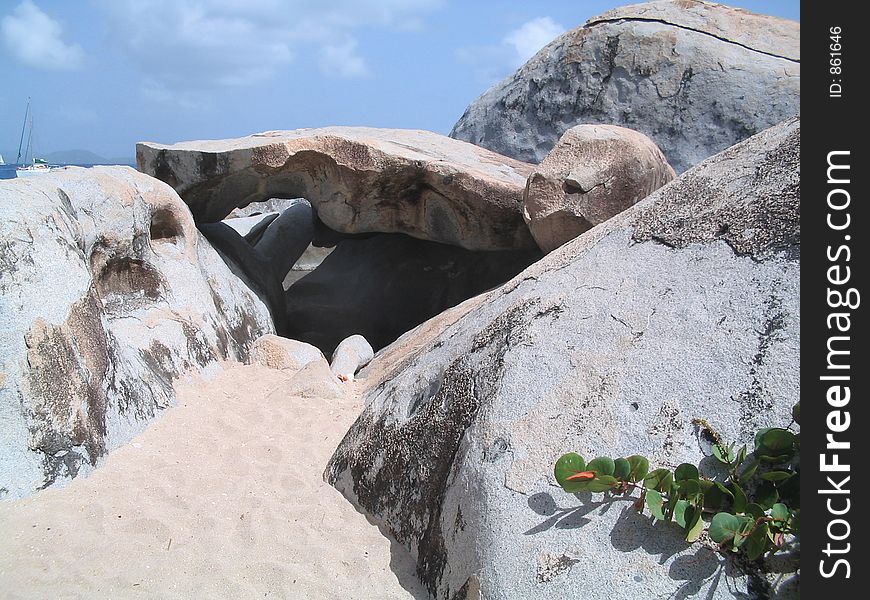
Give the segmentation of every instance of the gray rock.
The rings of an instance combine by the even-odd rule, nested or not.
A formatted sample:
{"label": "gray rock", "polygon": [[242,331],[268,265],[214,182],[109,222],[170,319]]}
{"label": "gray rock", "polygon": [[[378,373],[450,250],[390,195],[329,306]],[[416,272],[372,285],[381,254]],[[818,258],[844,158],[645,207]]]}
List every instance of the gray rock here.
{"label": "gray rock", "polygon": [[542,250],[550,251],[633,205],[674,178],[675,174],[662,153],[647,136],[629,129],[608,125],[579,125],[568,130],[529,178],[523,199],[523,214],[533,236]]}
{"label": "gray rock", "polygon": [[[284,209],[276,219],[270,222],[255,241],[254,246],[270,263],[275,271],[283,278],[306,251],[314,238],[314,214],[311,204],[305,200],[300,200]],[[249,243],[251,238],[246,238]]]}
{"label": "gray rock", "polygon": [[369,363],[374,355],[374,350],[367,340],[362,335],[352,335],[340,342],[333,354],[330,366],[331,371],[342,381],[352,381],[357,371]]}
{"label": "gray rock", "polygon": [[[662,597],[712,599],[762,597],[772,582],[759,572],[749,574],[702,543],[686,544],[679,529],[637,514],[630,499],[565,494],[554,482],[551,468],[560,455],[573,449],[586,457],[647,455],[653,464],[674,467],[684,461],[698,463],[708,475],[717,469],[710,445],[693,420],[703,418],[726,440],[749,443],[758,427],[789,424],[791,407],[799,398],[799,167],[800,125],[796,118],[772,128],[708,160],[614,218],[557,249],[501,287],[462,304],[413,330],[380,353],[360,374],[366,408],[336,450],[323,476],[408,548],[417,563],[417,572],[435,598],[583,598],[587,600]],[[793,578],[777,598],[796,597]]]}
{"label": "gray rock", "polygon": [[339,343],[350,335],[361,334],[377,350],[396,340],[399,336],[442,311],[508,280],[542,255],[538,250],[475,252],[456,247],[412,238],[402,234],[377,234],[369,237],[342,240],[315,270],[291,285],[286,292],[286,336],[315,345],[330,356]]}
{"label": "gray rock", "polygon": [[221,258],[197,232],[188,208],[168,185],[126,167],[96,167],[92,169],[69,168],[25,180],[0,181],[0,416],[0,497],[17,498],[91,470],[104,454],[128,441],[175,399],[172,382],[182,376],[217,371],[222,360],[245,360],[253,340],[274,330],[266,305],[228,270]]}
{"label": "gray rock", "polygon": [[520,203],[531,165],[428,131],[355,127],[329,127],[325,128],[267,132],[239,139],[187,142],[167,146],[153,143],[137,143],[137,164],[140,170],[171,184],[191,208],[197,222],[213,222],[225,218],[235,207],[275,197],[306,197],[327,226],[344,233],[399,233],[476,250],[528,249],[536,247],[521,216]]}
{"label": "gray rock", "polygon": [[797,113],[800,105],[800,23],[697,0],[666,0],[615,8],[558,37],[513,74],[474,100],[454,127],[451,136],[527,162],[540,162],[567,129],[581,123],[615,124],[643,132],[657,144],[679,174],[699,161]]}
{"label": "gray rock", "polygon": [[278,217],[280,213],[275,212],[242,217],[229,217],[221,221],[233,229],[242,236],[245,237],[253,233],[251,242],[256,241],[271,221]]}

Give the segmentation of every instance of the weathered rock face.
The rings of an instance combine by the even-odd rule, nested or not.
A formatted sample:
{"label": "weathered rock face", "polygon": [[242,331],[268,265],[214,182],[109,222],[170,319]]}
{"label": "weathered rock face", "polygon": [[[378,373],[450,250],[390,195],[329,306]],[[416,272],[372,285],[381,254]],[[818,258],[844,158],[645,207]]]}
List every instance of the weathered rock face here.
{"label": "weathered rock face", "polygon": [[674,179],[675,173],[656,145],[647,136],[632,130],[612,125],[579,125],[568,130],[529,178],[523,200],[524,218],[541,250],[550,251],[633,205],[653,191]]}
{"label": "weathered rock face", "polygon": [[168,146],[145,142],[137,145],[137,168],[172,185],[190,206],[197,222],[215,222],[227,216],[235,207],[272,198],[303,197],[310,201],[325,225],[344,233],[378,232],[399,233],[476,250],[531,248],[535,245],[521,217],[521,196],[532,166],[457,140],[426,131],[349,127],[267,132],[239,139],[187,142]]}
{"label": "weathered rock face", "polygon": [[374,350],[366,339],[360,335],[353,335],[340,342],[333,354],[330,366],[331,371],[342,381],[352,381],[357,371],[369,363],[374,355]]}
{"label": "weathered rock face", "polygon": [[342,240],[315,270],[290,286],[285,294],[287,311],[287,336],[315,345],[330,356],[341,341],[354,334],[362,335],[376,350],[382,348],[412,328],[442,311],[504,282],[542,256],[538,250],[487,252],[474,252],[453,246],[420,240],[399,234],[378,234],[368,237]]}
{"label": "weathered rock face", "polygon": [[799,112],[800,100],[799,23],[697,0],[666,0],[615,8],[556,38],[515,73],[472,102],[450,135],[527,162],[540,162],[567,129],[581,123],[616,124],[643,132],[653,139],[679,174],[703,159]]}
{"label": "weathered rock face", "polygon": [[[588,457],[645,454],[658,466],[700,461],[712,451],[692,419],[705,418],[726,440],[750,443],[758,427],[789,424],[791,407],[799,397],[799,121],[791,119],[713,157],[618,216],[556,250],[500,288],[465,303],[420,326],[380,353],[357,377],[364,383],[366,408],[337,449],[323,476],[390,530],[416,557],[419,575],[436,598],[613,598],[616,584],[619,597],[741,598],[764,597],[765,578],[747,576],[705,545],[686,545],[679,530],[637,514],[628,500],[566,494],[553,482],[552,465],[566,451],[574,450]],[[706,474],[714,473],[715,460],[700,463]],[[589,568],[607,577],[589,580]],[[796,597],[786,588],[778,598]]]}
{"label": "weathered rock face", "polygon": [[219,256],[198,234],[188,209],[169,186],[126,167],[98,167],[91,169],[70,168],[36,178],[0,182],[0,423],[0,497],[17,498],[91,468],[102,455],[133,437],[161,409],[174,402],[173,381],[184,374],[217,368],[221,360],[244,360],[254,339],[273,330],[267,307],[228,270]]}
{"label": "weathered rock face", "polygon": [[326,360],[321,351],[317,348],[309,344],[271,334],[267,334],[257,339],[254,343],[250,353],[250,361],[272,369],[295,371],[299,371],[309,363]]}

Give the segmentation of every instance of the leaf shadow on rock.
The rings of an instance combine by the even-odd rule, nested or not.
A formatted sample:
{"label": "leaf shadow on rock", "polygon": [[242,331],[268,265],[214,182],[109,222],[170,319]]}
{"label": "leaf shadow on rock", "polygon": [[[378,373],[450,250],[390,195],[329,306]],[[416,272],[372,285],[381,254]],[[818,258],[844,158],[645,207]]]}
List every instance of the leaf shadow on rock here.
{"label": "leaf shadow on rock", "polygon": [[[524,535],[534,535],[553,528],[560,529],[577,529],[592,521],[585,516],[598,508],[602,508],[599,514],[604,514],[609,511],[615,501],[620,500],[620,497],[613,497],[600,501],[593,501],[591,493],[575,494],[574,497],[579,499],[581,503],[575,506],[563,507],[558,505],[552,495],[547,492],[540,492],[529,497],[528,502],[529,507],[537,514],[547,517],[543,522],[524,532]],[[626,500],[635,500],[626,498]]]}
{"label": "leaf shadow on rock", "polygon": [[663,564],[674,555],[688,548],[690,544],[685,541],[681,534],[681,530],[672,524],[657,521],[652,517],[637,512],[633,505],[637,498],[631,496],[632,505],[625,507],[616,522],[611,532],[611,542],[614,548],[623,552],[630,552],[642,547],[648,554],[660,556],[659,564]]}

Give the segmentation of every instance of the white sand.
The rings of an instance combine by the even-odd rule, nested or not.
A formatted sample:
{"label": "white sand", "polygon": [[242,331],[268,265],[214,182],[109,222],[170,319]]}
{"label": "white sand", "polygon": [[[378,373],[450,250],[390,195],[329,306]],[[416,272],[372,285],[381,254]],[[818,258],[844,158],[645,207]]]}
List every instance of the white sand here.
{"label": "white sand", "polygon": [[112,453],[100,469],[62,489],[46,490],[22,501],[0,503],[0,596],[7,598],[401,598],[426,597],[412,576],[413,565],[406,551],[383,536],[336,491],[320,478],[330,455],[362,407],[352,393],[342,400],[288,397],[289,375],[257,366],[235,366],[213,379],[180,386],[178,403],[128,445]]}

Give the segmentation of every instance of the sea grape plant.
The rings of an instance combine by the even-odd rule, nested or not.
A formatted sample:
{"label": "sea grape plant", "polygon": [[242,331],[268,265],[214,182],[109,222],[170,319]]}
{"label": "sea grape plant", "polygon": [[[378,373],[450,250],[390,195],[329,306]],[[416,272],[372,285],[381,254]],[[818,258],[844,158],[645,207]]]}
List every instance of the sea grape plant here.
{"label": "sea grape plant", "polygon": [[[724,468],[716,477],[703,476],[696,465],[684,462],[674,469],[658,468],[651,471],[648,459],[637,455],[621,458],[598,457],[588,462],[574,451],[564,455],[554,465],[555,478],[564,491],[571,493],[583,492],[624,494],[640,489],[640,496],[634,505],[640,513],[646,508],[658,520],[676,523],[683,528],[687,542],[695,542],[706,530],[710,539],[724,551],[743,552],[750,561],[781,550],[789,538],[799,538],[800,520],[800,490],[799,434],[783,428],[766,428],[757,432],[752,453],[744,445],[737,450],[734,444],[726,445],[707,422],[699,419],[694,422],[713,440],[713,455]],[[800,403],[792,411],[794,421],[800,423]]]}

